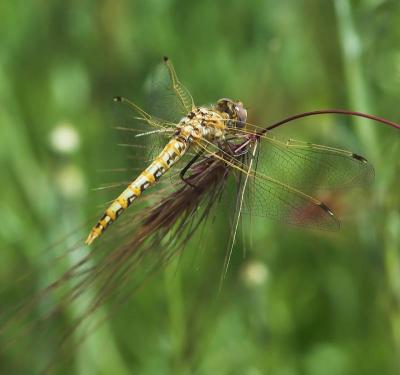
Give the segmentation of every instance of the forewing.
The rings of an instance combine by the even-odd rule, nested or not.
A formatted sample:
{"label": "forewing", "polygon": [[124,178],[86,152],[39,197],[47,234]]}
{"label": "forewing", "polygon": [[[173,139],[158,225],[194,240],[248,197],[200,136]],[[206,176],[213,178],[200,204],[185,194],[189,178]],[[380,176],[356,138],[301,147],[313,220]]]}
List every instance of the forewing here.
{"label": "forewing", "polygon": [[261,140],[257,171],[294,188],[312,192],[317,189],[337,189],[348,188],[356,186],[366,186],[374,179],[374,170],[372,165],[363,157],[352,152],[315,144],[298,141],[290,139],[285,140],[269,133],[267,133]]}
{"label": "forewing", "polygon": [[170,60],[166,59],[163,63],[157,66],[147,83],[148,101],[148,106],[149,112],[158,117],[165,120],[175,122],[179,122],[181,118],[187,115],[194,107],[192,96],[183,84],[179,80]]}

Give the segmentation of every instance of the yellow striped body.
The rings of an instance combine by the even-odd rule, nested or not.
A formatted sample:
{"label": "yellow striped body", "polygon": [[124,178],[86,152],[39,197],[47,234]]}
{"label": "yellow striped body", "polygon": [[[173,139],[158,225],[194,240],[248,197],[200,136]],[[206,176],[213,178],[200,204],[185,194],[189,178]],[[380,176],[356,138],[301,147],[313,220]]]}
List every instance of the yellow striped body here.
{"label": "yellow striped body", "polygon": [[197,141],[206,140],[210,142],[215,142],[223,139],[227,131],[226,121],[227,115],[218,111],[202,107],[196,107],[185,117],[180,122],[176,128],[176,132],[174,136],[165,147],[160,154],[120,195],[107,209],[101,218],[91,231],[85,242],[90,244],[103,233],[108,226],[137,198],[141,195],[144,190],[155,184],[164,173],[183,156],[192,143]]}
{"label": "yellow striped body", "polygon": [[157,182],[161,176],[165,173],[182,157],[189,147],[189,142],[181,136],[176,136],[168,143],[157,158],[120,194],[106,210],[103,216],[93,228],[86,240],[86,244],[90,244],[103,233],[108,226],[117,219],[117,218],[136,198],[140,196],[143,191]]}

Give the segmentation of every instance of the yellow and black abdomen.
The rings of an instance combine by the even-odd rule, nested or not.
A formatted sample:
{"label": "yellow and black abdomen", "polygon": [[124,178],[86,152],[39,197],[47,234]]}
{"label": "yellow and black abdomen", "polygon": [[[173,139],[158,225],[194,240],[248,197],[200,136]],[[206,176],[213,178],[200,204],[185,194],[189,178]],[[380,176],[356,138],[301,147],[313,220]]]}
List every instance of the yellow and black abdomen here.
{"label": "yellow and black abdomen", "polygon": [[168,169],[180,159],[187,150],[189,146],[188,142],[184,139],[180,137],[175,137],[168,143],[157,158],[120,194],[106,210],[104,214],[98,222],[93,228],[89,234],[85,242],[87,244],[91,244],[96,238],[100,236],[111,223],[115,221],[118,217],[135,199],[141,195],[143,191],[157,182]]}

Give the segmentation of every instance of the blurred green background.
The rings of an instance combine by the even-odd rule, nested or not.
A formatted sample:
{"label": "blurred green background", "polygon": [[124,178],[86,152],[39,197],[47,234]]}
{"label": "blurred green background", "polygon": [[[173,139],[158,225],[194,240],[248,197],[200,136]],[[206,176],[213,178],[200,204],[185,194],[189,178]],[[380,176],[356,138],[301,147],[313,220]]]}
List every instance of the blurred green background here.
{"label": "blurred green background", "polygon": [[[1,193],[0,260],[1,311],[8,310],[24,292],[5,287],[29,270],[36,276],[32,291],[41,289],[51,277],[64,270],[47,265],[38,254],[46,247],[86,221],[106,195],[91,190],[115,178],[99,169],[127,166],[126,150],[117,148],[122,136],[112,128],[111,97],[122,94],[141,104],[145,102],[145,84],[164,54],[171,58],[180,77],[199,104],[211,103],[221,97],[239,98],[248,106],[250,122],[266,125],[293,113],[324,108],[344,108],[368,112],[399,122],[400,76],[400,4],[397,0],[245,1],[105,1],[21,1],[0,3],[0,159]],[[373,185],[349,194],[325,195],[326,202],[336,208],[343,223],[341,232],[333,234],[287,227],[267,220],[255,221],[236,244],[228,276],[220,293],[217,289],[227,246],[228,219],[221,213],[203,235],[208,241],[199,252],[199,237],[186,248],[187,260],[163,270],[113,318],[75,350],[77,354],[60,365],[57,372],[72,374],[278,374],[400,374],[400,145],[397,131],[380,124],[340,117],[323,116],[289,124],[281,133],[303,140],[351,150],[365,156],[377,169]],[[21,340],[33,343],[29,351],[5,350],[0,355],[0,373],[35,373],[53,348],[54,340],[35,348],[35,337],[26,337]],[[0,349],[13,338],[0,336]],[[68,330],[68,316],[63,322]]]}

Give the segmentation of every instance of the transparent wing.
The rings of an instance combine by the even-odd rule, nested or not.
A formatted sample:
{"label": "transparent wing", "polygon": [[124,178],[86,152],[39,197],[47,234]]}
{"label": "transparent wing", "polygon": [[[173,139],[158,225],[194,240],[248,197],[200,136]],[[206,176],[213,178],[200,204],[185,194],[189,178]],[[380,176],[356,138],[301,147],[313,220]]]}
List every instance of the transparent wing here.
{"label": "transparent wing", "polygon": [[[305,193],[279,180],[264,174],[258,170],[257,163],[253,164],[257,170],[249,167],[249,160],[246,161],[252,153],[252,149],[259,146],[258,142],[253,143],[247,155],[243,155],[240,159],[232,157],[222,148],[215,145],[209,144],[204,141],[198,144],[211,156],[224,160],[229,167],[241,173],[239,177],[239,182],[245,190],[242,213],[256,216],[267,217],[290,224],[332,231],[338,230],[340,226],[339,222],[332,212],[325,204]],[[243,181],[246,181],[246,186],[243,186]],[[248,178],[244,178],[247,174]]]}
{"label": "transparent wing", "polygon": [[315,144],[298,141],[292,139],[286,140],[278,137],[268,132],[261,140],[258,160],[257,171],[292,187],[303,190],[312,191],[316,189],[337,189],[348,188],[356,186],[366,186],[374,179],[374,171],[373,167],[365,158],[352,152]]}
{"label": "transparent wing", "polygon": [[168,58],[164,58],[164,63],[157,66],[152,75],[147,83],[148,101],[148,108],[151,113],[158,117],[168,121],[177,122],[184,116],[194,109],[194,104],[192,96],[179,80],[177,76],[174,68],[171,62]]}
{"label": "transparent wing", "polygon": [[338,220],[330,209],[325,204],[306,194],[287,185],[256,173],[250,177],[249,182],[246,188],[246,198],[243,204],[243,213],[261,217],[267,217],[290,224],[314,228],[318,229],[334,231],[339,229],[340,225]]}
{"label": "transparent wing", "polygon": [[315,144],[292,140],[284,140],[267,132],[256,145],[260,147],[255,165],[255,170],[252,174],[247,189],[247,198],[245,202],[243,212],[258,216],[266,216],[292,224],[329,230],[335,230],[339,228],[339,222],[327,206],[309,195],[319,189],[339,189],[365,185],[371,182],[374,176],[374,168],[363,157],[348,151]]}
{"label": "transparent wing", "polygon": [[348,151],[315,144],[292,140],[285,140],[268,132],[259,142],[260,147],[254,173],[248,185],[247,198],[245,202],[243,212],[258,216],[266,216],[292,224],[328,230],[338,230],[339,222],[327,206],[309,195],[320,189],[340,189],[368,185],[374,177],[374,168],[363,157]]}

